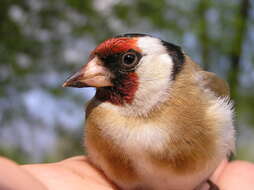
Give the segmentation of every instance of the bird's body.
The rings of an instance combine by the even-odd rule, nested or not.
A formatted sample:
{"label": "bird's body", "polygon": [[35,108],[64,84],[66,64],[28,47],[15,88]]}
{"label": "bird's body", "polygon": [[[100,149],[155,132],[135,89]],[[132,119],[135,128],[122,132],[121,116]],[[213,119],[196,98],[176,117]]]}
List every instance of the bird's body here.
{"label": "bird's body", "polygon": [[[104,172],[106,176],[122,189],[127,190],[188,190],[199,189],[211,175],[221,161],[227,157],[234,149],[234,132],[232,120],[232,106],[228,97],[228,89],[226,83],[215,75],[204,71],[187,56],[182,53],[178,46],[160,40],[156,38],[144,35],[126,35],[111,39],[103,43],[95,49],[90,58],[106,68],[107,75],[102,75],[111,79],[99,87],[101,78],[96,79],[97,83],[92,80],[93,86],[97,87],[96,95],[89,103],[86,114],[85,141],[86,150],[92,163]],[[70,86],[82,87],[80,73],[68,80]],[[112,62],[120,62],[129,63],[122,66],[118,66]],[[118,54],[115,58],[110,56]],[[98,77],[102,76],[101,71]],[[84,85],[88,83],[83,81]]]}

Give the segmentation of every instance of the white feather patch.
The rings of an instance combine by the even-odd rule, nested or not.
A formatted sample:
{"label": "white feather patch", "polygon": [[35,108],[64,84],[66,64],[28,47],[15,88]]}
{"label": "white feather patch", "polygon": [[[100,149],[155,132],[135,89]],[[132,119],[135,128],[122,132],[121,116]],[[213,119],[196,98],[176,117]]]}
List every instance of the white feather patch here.
{"label": "white feather patch", "polygon": [[[162,129],[164,128],[157,125],[159,124],[152,122],[140,122],[138,121],[134,123],[134,122],[129,123],[126,118],[126,120],[122,120],[122,126],[118,123],[114,123],[113,121],[109,121],[108,123],[103,123],[105,124],[101,127],[102,133],[106,136],[108,136],[114,140],[114,142],[124,149],[128,152],[129,150],[141,152],[145,150],[147,150],[157,152],[163,150],[163,149],[167,144],[169,136],[169,131],[166,131]],[[131,126],[128,125],[133,125]]]}
{"label": "white feather patch", "polygon": [[217,130],[219,130],[217,134],[221,135],[218,139],[218,143],[221,148],[222,154],[230,154],[230,151],[234,151],[235,149],[235,132],[233,122],[233,114],[234,116],[233,109],[233,105],[232,101],[230,101],[229,97],[225,97],[223,98],[221,97],[210,101],[210,105],[211,105],[207,111],[208,118],[210,118],[212,123],[213,122]]}
{"label": "white feather patch", "polygon": [[161,41],[157,38],[155,38],[148,36],[143,37],[139,38],[138,43],[137,41],[138,46],[142,51],[143,54],[147,55],[158,54],[156,55],[161,54],[167,54],[167,52],[166,48],[162,45]]}

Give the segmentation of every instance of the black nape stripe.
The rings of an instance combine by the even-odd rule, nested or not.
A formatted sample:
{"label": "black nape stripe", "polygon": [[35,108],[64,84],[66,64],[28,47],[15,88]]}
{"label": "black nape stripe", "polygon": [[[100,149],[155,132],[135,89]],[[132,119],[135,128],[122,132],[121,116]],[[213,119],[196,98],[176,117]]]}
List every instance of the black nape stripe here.
{"label": "black nape stripe", "polygon": [[116,38],[127,37],[131,37],[129,38],[134,37],[139,37],[152,36],[148,34],[136,33],[128,33],[126,34],[121,34],[114,37]]}
{"label": "black nape stripe", "polygon": [[178,46],[168,42],[161,40],[162,44],[166,47],[169,54],[172,57],[173,61],[174,64],[173,67],[172,79],[174,80],[179,72],[180,72],[183,66],[185,59],[184,54],[181,48],[181,47]]}

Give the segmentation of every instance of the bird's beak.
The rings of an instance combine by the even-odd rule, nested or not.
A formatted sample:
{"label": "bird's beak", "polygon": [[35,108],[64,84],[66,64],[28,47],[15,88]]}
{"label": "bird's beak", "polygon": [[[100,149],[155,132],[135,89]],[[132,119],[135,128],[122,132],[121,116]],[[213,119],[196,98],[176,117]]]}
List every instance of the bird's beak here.
{"label": "bird's beak", "polygon": [[105,68],[100,60],[96,57],[95,57],[85,65],[76,73],[69,78],[64,82],[63,87],[74,87],[78,88],[87,87],[101,87],[112,86],[111,79],[112,75],[110,71],[106,68]]}

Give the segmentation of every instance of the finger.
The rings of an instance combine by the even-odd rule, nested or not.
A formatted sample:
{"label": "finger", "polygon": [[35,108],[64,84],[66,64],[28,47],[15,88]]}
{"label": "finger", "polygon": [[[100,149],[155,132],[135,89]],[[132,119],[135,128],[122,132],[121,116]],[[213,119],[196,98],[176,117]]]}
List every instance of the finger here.
{"label": "finger", "polygon": [[228,164],[228,161],[227,160],[223,160],[217,168],[216,170],[211,177],[211,182],[212,180],[215,184],[216,183],[221,175]]}
{"label": "finger", "polygon": [[62,161],[58,164],[62,164],[62,166],[77,174],[82,177],[85,178],[89,177],[90,179],[94,180],[99,184],[110,187],[114,189],[114,185],[106,178],[102,171],[98,170],[88,159],[86,156],[76,156]]}
{"label": "finger", "polygon": [[46,188],[35,178],[29,173],[20,167],[20,166],[13,162],[9,160],[2,157],[0,157],[0,189],[17,190],[34,190],[32,189],[41,190],[46,190]]}
{"label": "finger", "polygon": [[86,157],[78,157],[71,158],[57,163],[45,164],[40,164],[24,165],[23,168],[27,170],[43,182],[48,189],[55,189],[68,190],[72,189],[79,190],[91,190],[89,189],[97,190],[95,189],[102,190],[113,190],[113,188],[109,182],[105,178],[98,170],[92,167],[90,163],[88,163]]}
{"label": "finger", "polygon": [[229,163],[220,176],[218,180],[218,184],[222,190],[237,190],[241,189],[248,190],[253,190],[254,184],[254,164],[248,163],[250,162],[240,161],[234,161],[230,163]]}

